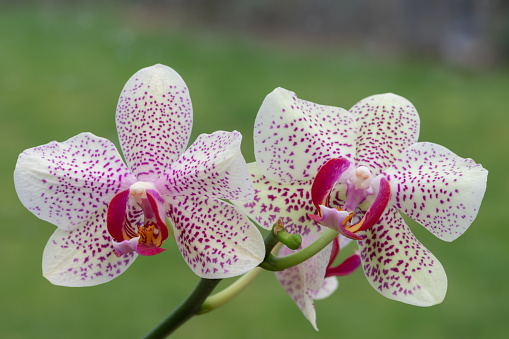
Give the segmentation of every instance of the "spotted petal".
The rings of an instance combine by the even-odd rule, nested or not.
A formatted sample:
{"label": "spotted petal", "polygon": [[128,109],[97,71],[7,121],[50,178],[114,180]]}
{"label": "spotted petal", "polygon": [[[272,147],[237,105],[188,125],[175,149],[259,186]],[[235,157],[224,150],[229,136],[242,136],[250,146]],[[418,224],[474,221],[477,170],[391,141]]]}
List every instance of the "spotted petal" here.
{"label": "spotted petal", "polygon": [[263,260],[265,253],[265,246],[261,235],[257,228],[251,223],[247,217],[233,206],[217,199],[198,196],[179,197],[167,197],[167,206],[168,216],[171,220],[174,227],[175,238],[178,246],[184,258],[194,273],[203,278],[212,279],[221,279],[240,275],[254,268]]}
{"label": "spotted petal", "polygon": [[[320,291],[324,286],[324,281],[325,271],[329,262],[332,248],[332,243],[311,258],[300,264],[282,271],[276,272],[276,277],[284,288],[316,330],[318,330],[316,324],[316,315],[313,300],[315,295],[319,297],[324,295],[326,291]],[[320,235],[316,234],[315,235],[304,237],[302,243],[302,248],[304,248],[313,242]],[[279,256],[283,257],[296,252],[283,246],[279,252]],[[334,289],[333,282],[328,281],[326,287],[331,293]]]}
{"label": "spotted petal", "polygon": [[371,169],[374,176],[379,174],[393,163],[407,147],[418,141],[420,120],[417,112],[414,107],[409,101],[402,97],[391,93],[370,96],[360,101],[350,109],[350,113],[353,115],[357,122],[359,130],[357,138],[356,149],[357,154],[356,157],[357,166],[364,165]]}
{"label": "spotted petal", "polygon": [[471,159],[463,159],[442,146],[431,143],[417,143],[408,148],[402,156],[386,172],[394,191],[393,198],[397,208],[422,225],[442,240],[452,241],[464,233],[476,217],[485,192],[488,171]]}
{"label": "spotted petal", "polygon": [[336,277],[332,276],[333,277],[328,277],[324,279],[322,287],[318,290],[310,290],[311,295],[314,301],[315,300],[320,300],[324,299],[328,297],[334,293],[338,286],[338,281]]}
{"label": "spotted petal", "polygon": [[303,236],[310,235],[320,230],[320,226],[310,219],[307,213],[314,213],[315,211],[311,197],[311,190],[312,180],[301,181],[297,181],[287,184],[276,182],[264,176],[261,172],[256,163],[250,163],[248,166],[255,192],[254,199],[249,201],[232,201],[232,203],[254,220],[257,224],[266,229],[272,229],[272,226],[281,218],[284,226],[287,231],[292,234],[297,233]]}
{"label": "spotted petal", "polygon": [[366,239],[358,242],[364,272],[368,280],[374,289],[387,298],[418,306],[430,306],[440,303],[445,297],[447,286],[447,278],[443,267],[433,254],[429,251],[417,240],[395,208],[390,207],[374,227],[366,231]]}
{"label": "spotted petal", "polygon": [[238,131],[231,132],[219,131],[212,134],[202,134],[197,139],[171,166],[156,183],[162,194],[179,195],[195,195],[214,196],[218,198],[232,200],[236,199],[240,200],[253,199],[253,190],[246,163],[240,151],[240,145],[242,137]]}
{"label": "spotted petal", "polygon": [[277,88],[267,96],[261,106],[256,118],[254,130],[254,143],[256,160],[263,174],[276,182],[289,183],[297,180],[312,179],[320,166],[332,157],[353,157],[355,151],[356,125],[350,114],[345,110],[341,108],[320,105],[300,99],[294,93],[281,88]]}
{"label": "spotted petal", "polygon": [[52,284],[73,287],[90,286],[108,282],[122,273],[128,268],[137,256],[133,251],[118,258],[113,253],[112,239],[108,233],[106,226],[106,205],[90,215],[85,223],[77,229],[72,231],[56,230],[49,240],[43,254],[43,274]]}
{"label": "spotted petal", "polygon": [[38,217],[55,225],[64,230],[73,230],[83,225],[95,211],[107,204],[115,194],[131,185],[136,180],[124,164],[120,155],[113,144],[109,141],[89,133],[82,133],[61,143],[53,141],[47,144],[26,150],[19,156],[14,173],[14,182],[18,196],[23,205]]}
{"label": "spotted petal", "polygon": [[297,265],[276,273],[276,277],[286,291],[315,329],[318,330],[316,323],[316,314],[313,301],[313,297],[310,290],[305,283],[305,273],[303,269]]}
{"label": "spotted petal", "polygon": [[130,78],[123,89],[118,102],[116,114],[116,125],[123,153],[130,168],[140,181],[155,181],[160,175],[185,149],[189,140],[192,127],[192,106],[187,86],[178,73],[169,67],[158,64],[153,66],[141,69]]}

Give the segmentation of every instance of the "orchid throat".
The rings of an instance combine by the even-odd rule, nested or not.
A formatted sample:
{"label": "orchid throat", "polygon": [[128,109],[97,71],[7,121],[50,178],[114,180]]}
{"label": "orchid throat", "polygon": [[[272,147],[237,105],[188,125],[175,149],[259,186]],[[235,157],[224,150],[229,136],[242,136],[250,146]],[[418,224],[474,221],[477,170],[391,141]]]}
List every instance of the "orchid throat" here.
{"label": "orchid throat", "polygon": [[[130,188],[119,193],[112,199],[109,205],[107,221],[108,231],[113,239],[112,244],[115,249],[115,255],[120,256],[133,251],[141,255],[149,256],[157,254],[165,250],[160,247],[164,241],[168,236],[168,230],[164,221],[164,201],[163,199],[153,184],[148,182],[135,182]],[[136,224],[136,229],[132,226]],[[143,217],[139,216],[142,212]]]}
{"label": "orchid throat", "polygon": [[[364,239],[356,233],[366,230],[374,226],[385,210],[390,200],[391,194],[391,188],[386,178],[382,176],[373,178],[370,170],[365,166],[359,166],[353,170],[349,170],[352,166],[350,162],[345,158],[332,158],[325,163],[318,171],[312,186],[311,193],[313,202],[318,211],[318,215],[308,214],[310,218],[324,226],[335,230],[344,236],[356,240],[360,240]],[[346,183],[346,200],[343,207],[330,208],[330,196],[336,185],[342,181]],[[379,183],[378,193],[370,207],[366,211],[360,220],[352,225],[351,223],[356,211],[360,205],[365,201],[368,196],[375,194],[375,188],[373,187],[375,183]]]}

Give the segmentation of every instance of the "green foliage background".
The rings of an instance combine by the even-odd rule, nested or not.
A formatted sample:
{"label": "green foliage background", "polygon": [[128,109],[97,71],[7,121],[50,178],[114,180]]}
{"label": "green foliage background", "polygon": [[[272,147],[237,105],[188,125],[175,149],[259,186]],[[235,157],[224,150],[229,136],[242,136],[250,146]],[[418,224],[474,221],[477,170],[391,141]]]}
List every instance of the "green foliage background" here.
{"label": "green foliage background", "polygon": [[[509,122],[508,108],[509,70],[505,67],[482,72],[467,72],[430,61],[401,58],[384,59],[377,56],[280,40],[268,41],[232,33],[195,30],[143,15],[134,8],[46,7],[2,7],[0,11],[0,186],[0,215],[3,221],[0,244],[0,338],[136,338],[142,336],[180,303],[198,281],[183,261],[175,245],[168,241],[164,254],[147,258],[140,257],[123,275],[107,284],[86,288],[53,287],[40,273],[43,248],[55,227],[36,218],[21,205],[14,190],[12,175],[18,154],[24,150],[53,140],[62,141],[86,130],[117,143],[114,114],[119,93],[127,79],[140,68],[159,63],[171,66],[181,74],[190,89],[195,114],[192,141],[201,133],[236,129],[244,135],[243,152],[248,161],[253,161],[252,140],[253,122],[263,98],[277,86],[295,91],[299,97],[318,103],[349,108],[362,98],[380,92],[394,92],[411,100],[422,117],[420,140],[441,144],[463,157],[472,157],[490,171],[487,191],[480,213],[469,231],[453,243],[442,242],[415,223],[410,223],[414,233],[441,261],[449,277],[448,295],[442,304],[429,308],[418,308],[386,299],[372,289],[361,271],[341,279],[339,289],[332,297],[316,303],[320,332],[316,333],[278,283],[273,274],[264,271],[245,292],[221,309],[193,319],[175,333],[174,338],[258,338],[262,337],[325,338],[503,338],[509,330],[507,319],[509,296],[507,202],[509,181],[504,168],[508,168]],[[342,255],[349,255],[354,248],[347,248]]]}

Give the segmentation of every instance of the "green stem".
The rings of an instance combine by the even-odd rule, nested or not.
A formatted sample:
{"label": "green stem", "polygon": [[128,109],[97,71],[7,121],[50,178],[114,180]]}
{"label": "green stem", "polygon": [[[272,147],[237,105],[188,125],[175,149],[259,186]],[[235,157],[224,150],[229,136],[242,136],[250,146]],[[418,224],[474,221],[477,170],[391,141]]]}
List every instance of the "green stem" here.
{"label": "green stem", "polygon": [[[201,279],[197,286],[181,305],[180,305],[166,318],[146,335],[144,339],[158,339],[167,337],[169,335],[193,316],[209,312],[223,305],[241,292],[260,272],[261,268],[256,268],[247,273],[221,292],[209,297],[210,295],[221,279]],[[327,229],[319,238],[305,248],[290,255],[279,258],[270,253],[281,240],[289,246],[297,246],[301,241],[300,237],[294,237],[285,233],[281,233],[278,238],[278,231],[271,230],[265,239],[266,255],[264,261],[258,266],[273,271],[280,271],[301,263],[313,256],[320,251],[332,241],[339,234],[335,231]]]}
{"label": "green stem", "polygon": [[207,313],[222,306],[232,299],[242,291],[262,270],[260,267],[257,267],[245,274],[237,280],[232,284],[220,292],[208,297],[202,305],[199,314]]}
{"label": "green stem", "polygon": [[305,261],[315,255],[324,248],[332,241],[337,237],[339,233],[331,229],[326,229],[322,235],[312,243],[304,248],[287,256],[283,257],[277,257],[270,253],[266,258],[259,266],[265,269],[273,271],[281,271],[288,268],[299,264]]}
{"label": "green stem", "polygon": [[264,261],[270,256],[272,251],[274,248],[279,242],[279,240],[273,229],[267,234],[267,235],[264,240],[265,246],[265,254]]}
{"label": "green stem", "polygon": [[202,304],[221,280],[222,279],[201,279],[197,286],[181,305],[178,306],[172,313],[153,329],[143,338],[148,339],[156,339],[165,338],[193,316],[198,315]]}

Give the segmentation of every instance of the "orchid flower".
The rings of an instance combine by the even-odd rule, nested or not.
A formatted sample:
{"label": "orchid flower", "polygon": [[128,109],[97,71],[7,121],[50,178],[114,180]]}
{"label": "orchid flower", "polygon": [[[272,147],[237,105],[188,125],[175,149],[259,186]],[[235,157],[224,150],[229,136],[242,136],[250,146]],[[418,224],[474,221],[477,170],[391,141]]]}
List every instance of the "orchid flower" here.
{"label": "orchid flower", "polygon": [[[312,199],[320,214],[311,217],[322,225],[332,228],[344,235],[358,241],[364,273],[373,288],[388,298],[419,306],[429,306],[442,302],[446,294],[447,278],[444,270],[437,258],[415,238],[398,211],[402,212],[423,226],[440,239],[451,242],[464,233],[476,217],[486,188],[487,172],[482,166],[469,159],[463,159],[440,145],[426,142],[417,143],[419,122],[419,117],[413,105],[404,98],[391,94],[372,96],[361,101],[350,110],[358,124],[357,151],[353,161],[342,158],[332,158],[318,171],[312,189]],[[336,202],[336,208],[330,208],[330,196],[336,196],[345,193],[344,202]],[[357,223],[351,225],[351,218],[358,213]]]}
{"label": "orchid flower", "polygon": [[[130,78],[123,89],[117,106],[116,123],[121,146],[127,167],[112,142],[89,133],[82,133],[62,143],[54,142],[26,150],[20,154],[14,173],[14,180],[17,193],[24,206],[41,219],[55,224],[58,228],[47,243],[43,256],[43,274],[52,284],[68,286],[89,286],[106,282],[123,273],[139,254],[149,256],[160,253],[164,250],[161,246],[171,231],[186,262],[198,276],[211,279],[225,278],[242,274],[257,266],[263,259],[265,251],[261,234],[245,215],[236,208],[220,199],[252,199],[253,191],[246,164],[240,152],[241,135],[237,132],[216,132],[212,134],[203,134],[186,150],[192,127],[192,108],[187,86],[177,72],[165,65],[156,65],[139,71]],[[166,216],[170,219],[174,229],[169,231],[166,225]]]}
{"label": "orchid flower", "polygon": [[[235,203],[261,225],[267,228],[278,218],[282,219],[288,231],[306,236],[321,229],[313,219],[320,219],[323,225],[358,240],[363,269],[371,285],[384,296],[410,304],[428,306],[441,302],[445,294],[447,281],[443,268],[439,262],[412,234],[397,209],[420,223],[443,240],[452,241],[464,232],[475,218],[485,190],[487,171],[469,159],[462,159],[441,146],[429,143],[417,143],[419,131],[419,117],[414,107],[408,100],[393,94],[376,95],[362,100],[349,111],[334,107],[318,105],[298,98],[293,92],[278,88],[265,98],[256,118],[254,133],[256,163],[248,164],[255,190],[254,200]],[[319,168],[331,158],[339,159],[329,170],[340,172],[333,180],[326,180],[314,187],[315,194],[321,192],[320,198],[312,198],[312,182]],[[320,215],[313,217],[317,207]],[[327,206],[342,207],[341,211]],[[321,175],[327,178],[325,167]]]}
{"label": "orchid flower", "polygon": [[[338,287],[337,276],[344,276],[353,273],[360,264],[360,255],[356,252],[337,266],[333,267],[333,263],[339,253],[339,249],[347,245],[351,240],[345,237],[339,236],[332,243],[312,257],[300,264],[275,273],[278,280],[286,291],[315,329],[318,330],[316,322],[316,314],[314,304],[314,300],[324,299],[331,295]],[[303,237],[301,248],[306,247],[319,237],[320,233],[315,233],[311,235]],[[279,256],[286,256],[296,252],[284,246],[279,250]]]}

